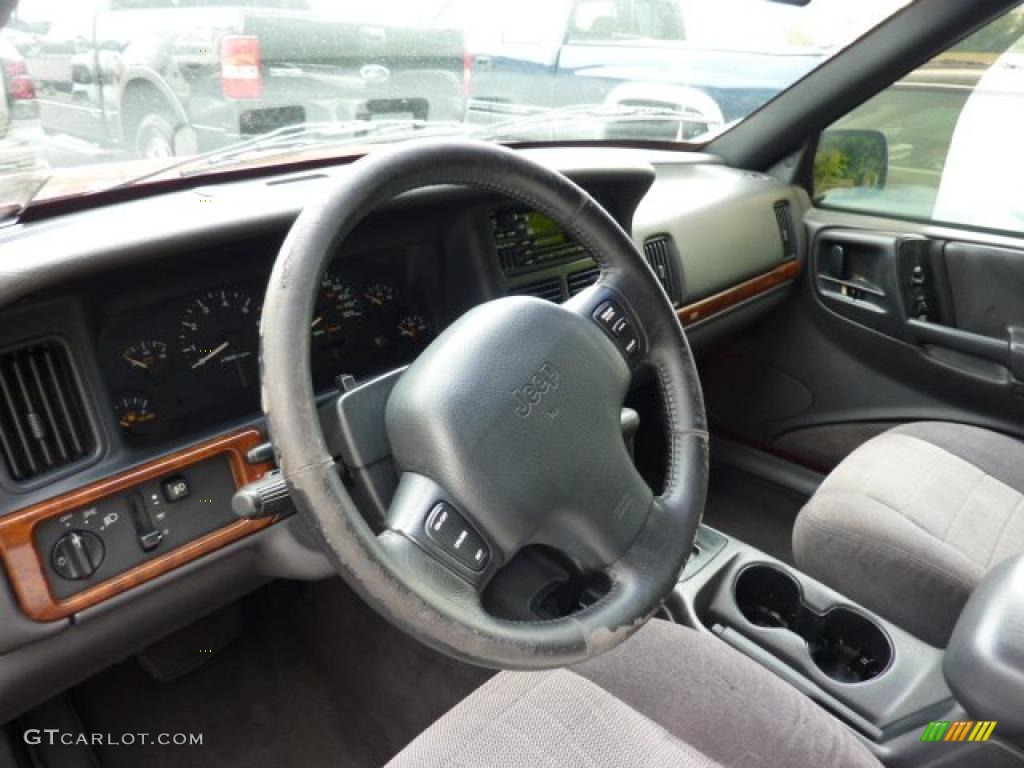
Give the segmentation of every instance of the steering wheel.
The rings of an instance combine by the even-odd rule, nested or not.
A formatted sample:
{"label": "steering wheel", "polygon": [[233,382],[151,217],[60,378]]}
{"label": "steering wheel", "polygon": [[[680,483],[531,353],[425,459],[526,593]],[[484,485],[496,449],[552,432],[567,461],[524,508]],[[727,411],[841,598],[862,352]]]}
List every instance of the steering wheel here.
{"label": "steering wheel", "polygon": [[[598,203],[570,180],[506,148],[478,142],[443,140],[409,144],[376,152],[352,164],[328,195],[303,209],[282,245],[269,282],[260,326],[262,402],[278,463],[297,509],[312,523],[332,564],[352,588],[380,614],[417,639],[458,659],[499,668],[546,668],[573,664],[611,649],[645,624],[673,589],[692,547],[707,490],[708,442],[701,390],[689,346],[669,300],[630,238]],[[321,430],[310,374],[310,327],[322,274],[356,224],[382,204],[405,192],[436,185],[461,185],[500,194],[554,219],[592,255],[602,271],[596,284],[561,306],[532,297],[503,297],[472,308],[437,337],[398,378],[386,404],[386,432],[400,480],[380,533],[366,523],[340,477]],[[496,572],[527,545],[554,547],[587,572],[605,573],[610,589],[595,603],[563,618],[517,622],[496,617],[484,609],[482,591]],[[666,488],[656,497],[632,464],[620,430],[620,412],[632,378],[642,369],[653,371],[662,400],[667,448]]]}

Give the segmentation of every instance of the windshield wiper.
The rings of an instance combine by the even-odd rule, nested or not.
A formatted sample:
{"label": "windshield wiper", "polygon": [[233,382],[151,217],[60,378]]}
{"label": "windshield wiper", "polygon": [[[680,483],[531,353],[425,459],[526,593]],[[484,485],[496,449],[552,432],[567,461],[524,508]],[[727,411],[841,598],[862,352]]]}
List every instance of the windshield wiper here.
{"label": "windshield wiper", "polygon": [[471,127],[464,123],[416,120],[355,120],[332,123],[314,123],[286,126],[228,146],[185,158],[119,184],[114,188],[127,187],[177,171],[181,177],[194,177],[208,172],[246,164],[256,159],[271,159],[310,147],[331,147],[355,144],[365,140],[375,143],[383,143],[420,137],[467,134]]}

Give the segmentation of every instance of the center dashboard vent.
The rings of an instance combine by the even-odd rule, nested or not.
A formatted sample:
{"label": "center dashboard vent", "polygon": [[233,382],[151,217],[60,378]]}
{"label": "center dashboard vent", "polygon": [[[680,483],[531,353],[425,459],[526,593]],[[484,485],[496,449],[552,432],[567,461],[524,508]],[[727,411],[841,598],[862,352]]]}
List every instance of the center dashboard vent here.
{"label": "center dashboard vent", "polygon": [[563,280],[559,277],[553,277],[512,288],[510,292],[513,295],[525,295],[532,296],[556,303],[562,302],[565,298],[565,294],[563,286]]}
{"label": "center dashboard vent", "polygon": [[0,448],[6,468],[11,478],[21,483],[43,476],[88,456],[94,448],[95,442],[68,352],[60,343],[49,340],[0,353]]}
{"label": "center dashboard vent", "polygon": [[601,267],[595,266],[570,273],[567,277],[568,292],[570,297],[575,296],[587,288],[596,283],[601,273]]}
{"label": "center dashboard vent", "polygon": [[682,303],[682,286],[677,272],[679,263],[678,251],[672,238],[667,235],[658,235],[649,238],[644,241],[643,249],[645,257],[673,305],[677,307]]}

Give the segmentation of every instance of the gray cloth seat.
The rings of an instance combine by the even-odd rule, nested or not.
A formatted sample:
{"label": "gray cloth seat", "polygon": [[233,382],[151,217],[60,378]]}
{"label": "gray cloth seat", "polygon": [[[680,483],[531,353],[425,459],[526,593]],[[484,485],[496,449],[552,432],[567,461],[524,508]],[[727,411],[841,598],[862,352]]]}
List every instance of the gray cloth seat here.
{"label": "gray cloth seat", "polygon": [[1024,551],[1024,443],[984,429],[942,422],[922,422],[900,426],[865,442],[836,467],[800,513],[794,526],[793,545],[796,564],[804,571],[933,645],[943,648],[968,597],[985,574],[1000,561]]}
{"label": "gray cloth seat", "polygon": [[712,636],[655,619],[615,650],[572,668],[540,672],[501,672],[443,716],[389,763],[389,768],[640,768],[768,768],[778,766],[788,768],[877,768],[880,764],[852,732],[782,680]]}

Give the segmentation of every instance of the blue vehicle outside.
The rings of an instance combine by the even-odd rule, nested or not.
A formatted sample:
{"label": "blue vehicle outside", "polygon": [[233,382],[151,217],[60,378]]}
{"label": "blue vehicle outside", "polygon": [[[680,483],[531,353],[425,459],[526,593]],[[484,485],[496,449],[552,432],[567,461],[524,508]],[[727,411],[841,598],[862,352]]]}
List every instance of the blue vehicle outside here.
{"label": "blue vehicle outside", "polygon": [[[748,115],[815,67],[830,52],[810,46],[764,46],[763,51],[691,40],[680,0],[546,0],[543,13],[530,13],[534,0],[524,0],[517,13],[502,19],[486,18],[479,33],[470,37],[472,76],[470,114],[473,121],[490,122],[514,116],[576,105],[637,108],[683,113],[692,121],[677,138],[690,138]],[[662,123],[658,131],[674,130]],[[553,4],[560,12],[550,12]]]}

